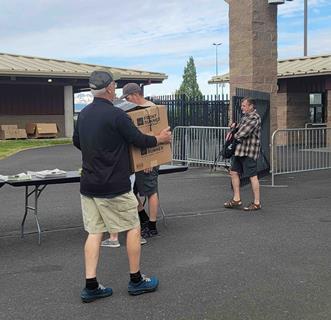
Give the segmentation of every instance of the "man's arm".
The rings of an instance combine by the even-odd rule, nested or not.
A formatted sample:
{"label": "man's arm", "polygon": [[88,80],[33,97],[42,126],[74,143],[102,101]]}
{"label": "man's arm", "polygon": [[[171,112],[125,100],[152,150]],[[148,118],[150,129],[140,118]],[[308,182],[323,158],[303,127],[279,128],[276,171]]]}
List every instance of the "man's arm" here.
{"label": "man's arm", "polygon": [[157,140],[157,144],[164,144],[171,143],[172,137],[170,128],[168,125],[168,127],[162,130],[159,135],[156,135],[155,137]]}
{"label": "man's arm", "polygon": [[234,136],[236,140],[239,140],[246,137],[250,135],[258,125],[259,122],[257,118],[255,117],[251,118],[247,118],[241,125],[240,124],[238,130],[235,134],[235,136]]}

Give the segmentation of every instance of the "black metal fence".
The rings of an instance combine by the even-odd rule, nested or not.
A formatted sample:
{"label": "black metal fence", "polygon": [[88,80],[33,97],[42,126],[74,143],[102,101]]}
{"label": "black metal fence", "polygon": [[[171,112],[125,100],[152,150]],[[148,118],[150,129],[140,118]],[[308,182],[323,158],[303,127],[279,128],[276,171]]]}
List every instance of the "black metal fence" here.
{"label": "black metal fence", "polygon": [[177,126],[204,126],[223,127],[228,126],[228,118],[229,100],[221,100],[220,96],[205,96],[201,98],[191,99],[188,98],[184,95],[167,95],[165,96],[161,96],[150,98],[154,103],[161,105],[166,105],[168,109],[168,118],[169,124],[173,129]]}

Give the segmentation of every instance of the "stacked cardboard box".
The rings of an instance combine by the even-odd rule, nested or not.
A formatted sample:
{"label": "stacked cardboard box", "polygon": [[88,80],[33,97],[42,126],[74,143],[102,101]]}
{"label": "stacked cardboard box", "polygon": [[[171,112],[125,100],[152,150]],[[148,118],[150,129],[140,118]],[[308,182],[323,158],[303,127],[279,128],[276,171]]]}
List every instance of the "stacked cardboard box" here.
{"label": "stacked cardboard box", "polygon": [[[153,106],[128,112],[128,113],[134,123],[142,133],[150,135],[157,135],[164,129],[168,127],[167,110],[165,106]],[[130,147],[131,165],[132,172],[136,172],[172,161],[172,153],[170,144],[162,144],[155,147],[142,149],[134,147]]]}
{"label": "stacked cardboard box", "polygon": [[24,129],[18,129],[17,125],[0,125],[0,139],[4,140],[9,139],[26,139],[27,137],[26,130]]}
{"label": "stacked cardboard box", "polygon": [[57,137],[59,131],[57,126],[56,123],[27,123],[26,126],[26,131],[29,138],[53,138]]}

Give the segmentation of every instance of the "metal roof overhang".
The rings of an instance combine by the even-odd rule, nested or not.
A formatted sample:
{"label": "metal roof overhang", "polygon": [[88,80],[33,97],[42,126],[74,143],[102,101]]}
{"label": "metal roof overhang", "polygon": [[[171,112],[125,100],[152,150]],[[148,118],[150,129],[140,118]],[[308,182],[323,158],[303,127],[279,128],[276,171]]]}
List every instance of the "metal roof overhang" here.
{"label": "metal roof overhang", "polygon": [[[314,77],[331,75],[331,71],[319,72],[310,73],[306,72],[299,72],[299,71],[295,73],[289,73],[279,74],[277,75],[277,79],[286,79],[297,78]],[[212,77],[213,78],[208,81],[208,84],[212,84],[227,83],[229,82],[229,75],[228,73],[220,76],[216,76]]]}
{"label": "metal roof overhang", "polygon": [[302,72],[290,73],[278,74],[277,78],[280,79],[297,78],[309,77],[313,77],[322,76],[331,75],[331,72],[329,71],[325,71],[327,72],[316,72],[312,73]]}
{"label": "metal roof overhang", "polygon": [[[278,61],[277,66],[277,78],[280,79],[301,78],[310,77],[326,76],[331,75],[331,55],[327,54],[326,55],[314,56],[301,57],[281,60]],[[229,82],[229,73],[218,76],[214,76],[207,82],[210,84],[215,84],[220,83]]]}
{"label": "metal roof overhang", "polygon": [[[89,74],[66,74],[66,75],[55,73],[51,74],[47,73],[37,73],[39,74],[33,72],[21,74],[16,72],[17,73],[5,72],[0,72],[0,84],[31,84],[46,85],[61,86],[65,86],[69,85],[73,87],[74,92],[77,92],[89,90],[89,83],[88,85]],[[147,75],[143,75],[141,76],[123,76],[117,81],[117,88],[122,88],[125,84],[130,82],[134,82],[138,83],[143,86],[153,84],[162,83],[167,76],[156,78],[158,77],[150,77]]]}
{"label": "metal roof overhang", "polygon": [[97,69],[103,69],[111,71],[119,77],[117,81],[117,87],[120,88],[129,82],[136,82],[142,85],[161,83],[167,78],[167,74],[139,70],[119,68],[97,65],[87,64],[68,61],[42,58],[0,53],[0,83],[15,84],[37,84],[60,85],[72,85],[75,91],[88,90],[88,80],[91,72]]}

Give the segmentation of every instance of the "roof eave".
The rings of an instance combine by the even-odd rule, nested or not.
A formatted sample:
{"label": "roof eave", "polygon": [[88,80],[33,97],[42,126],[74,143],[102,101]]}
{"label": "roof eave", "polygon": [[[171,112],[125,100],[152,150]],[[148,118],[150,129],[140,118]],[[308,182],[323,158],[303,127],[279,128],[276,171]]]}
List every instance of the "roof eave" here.
{"label": "roof eave", "polygon": [[[40,71],[36,72],[32,71],[19,71],[7,70],[9,71],[1,70],[0,76],[6,76],[29,77],[34,77],[57,78],[71,78],[88,79],[90,75],[90,72],[80,73],[69,73],[49,72],[45,71],[45,72]],[[149,80],[162,81],[168,78],[166,74],[153,74],[137,75],[139,74],[131,75],[123,75],[123,76],[119,74],[119,80],[133,80],[131,79]]]}
{"label": "roof eave", "polygon": [[326,72],[309,73],[293,74],[295,73],[287,74],[278,74],[277,78],[280,79],[294,78],[311,77],[322,76],[327,75],[331,75],[331,71],[324,71]]}

